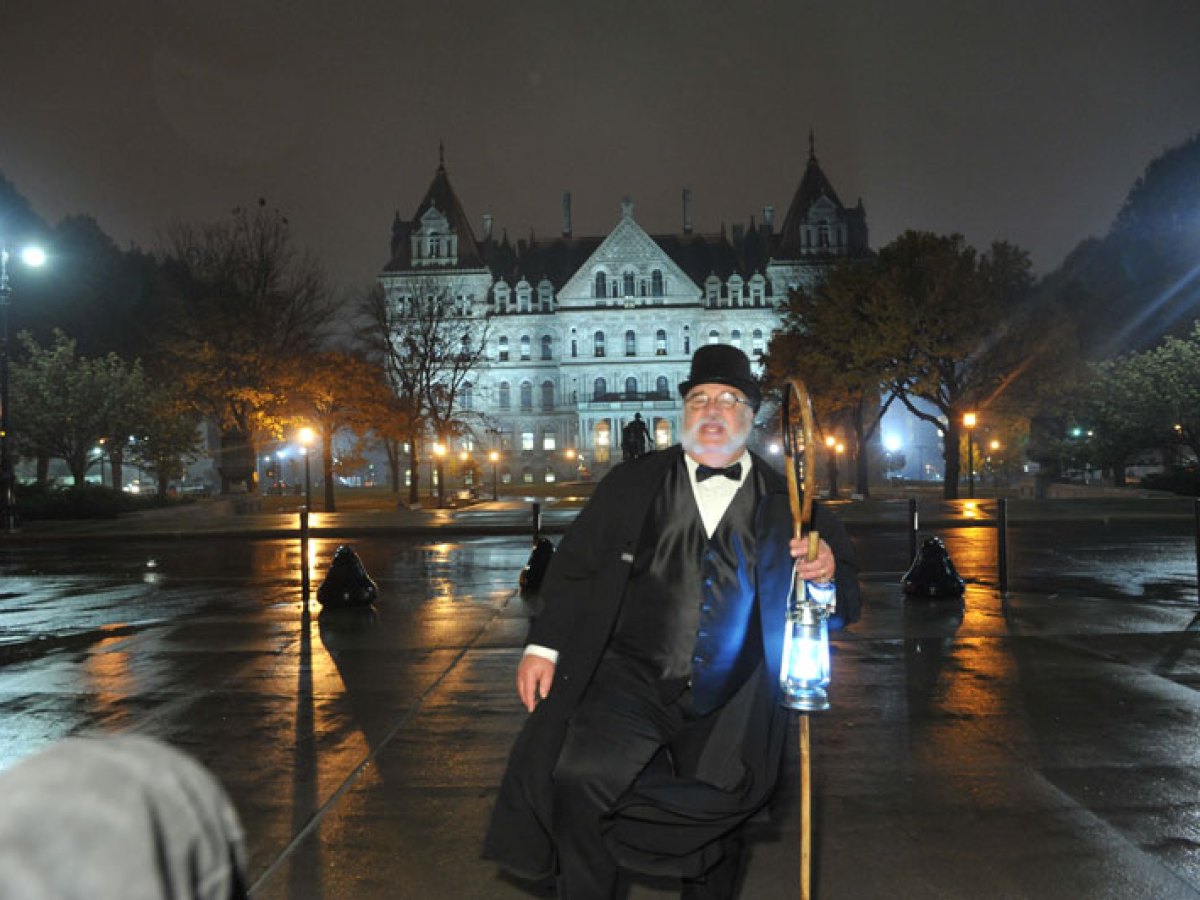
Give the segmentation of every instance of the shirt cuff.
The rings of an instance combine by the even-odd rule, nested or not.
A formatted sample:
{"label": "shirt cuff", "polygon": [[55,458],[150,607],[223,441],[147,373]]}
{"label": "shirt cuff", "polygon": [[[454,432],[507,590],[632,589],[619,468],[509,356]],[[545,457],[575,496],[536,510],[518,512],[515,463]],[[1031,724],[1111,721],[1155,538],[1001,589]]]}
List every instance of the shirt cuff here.
{"label": "shirt cuff", "polygon": [[533,655],[541,657],[556,665],[558,660],[559,652],[554,649],[535,644],[530,644],[525,647],[524,655]]}

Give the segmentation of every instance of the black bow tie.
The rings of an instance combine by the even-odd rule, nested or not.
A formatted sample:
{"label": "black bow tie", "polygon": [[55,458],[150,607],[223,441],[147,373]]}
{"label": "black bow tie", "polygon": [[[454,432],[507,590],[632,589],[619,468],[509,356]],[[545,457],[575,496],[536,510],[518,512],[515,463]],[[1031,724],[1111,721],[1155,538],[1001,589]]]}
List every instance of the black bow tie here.
{"label": "black bow tie", "polygon": [[696,481],[699,483],[715,476],[722,475],[734,481],[740,481],[742,474],[742,467],[740,462],[724,467],[712,467],[701,464],[696,467]]}

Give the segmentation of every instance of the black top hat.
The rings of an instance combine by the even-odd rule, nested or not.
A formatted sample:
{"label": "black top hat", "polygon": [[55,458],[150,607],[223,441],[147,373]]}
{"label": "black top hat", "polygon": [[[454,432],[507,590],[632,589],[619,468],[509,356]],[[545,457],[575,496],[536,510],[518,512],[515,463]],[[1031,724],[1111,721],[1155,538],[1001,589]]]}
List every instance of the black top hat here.
{"label": "black top hat", "polygon": [[752,374],[748,357],[738,348],[723,344],[707,344],[698,349],[693,356],[688,379],[679,385],[680,395],[685,397],[695,384],[715,383],[727,385],[741,390],[751,402],[753,409],[757,410],[761,403],[761,389]]}

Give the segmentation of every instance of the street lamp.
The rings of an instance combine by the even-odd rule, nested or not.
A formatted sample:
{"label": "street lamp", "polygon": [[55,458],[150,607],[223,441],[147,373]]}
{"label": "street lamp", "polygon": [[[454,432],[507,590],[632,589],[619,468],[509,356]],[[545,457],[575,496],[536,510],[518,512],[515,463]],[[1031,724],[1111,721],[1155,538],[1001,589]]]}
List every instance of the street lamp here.
{"label": "street lamp", "polygon": [[[16,531],[18,524],[14,467],[9,444],[10,428],[9,376],[8,328],[8,311],[11,289],[7,267],[10,253],[6,245],[0,242],[0,527],[9,532]],[[45,253],[38,247],[26,247],[21,252],[21,259],[30,267],[39,267],[45,263]]]}
{"label": "street lamp", "polygon": [[501,454],[494,450],[489,453],[489,459],[492,463],[493,485],[493,502],[498,501],[498,462]]}
{"label": "street lamp", "polygon": [[963,417],[963,424],[967,431],[968,468],[969,478],[969,497],[973,499],[975,486],[974,477],[973,444],[973,432],[977,422],[977,417],[975,412],[966,412]]}
{"label": "street lamp", "polygon": [[431,472],[431,497],[434,496],[433,484],[436,473],[436,495],[439,509],[444,506],[444,475],[442,467],[442,461],[447,449],[441,443],[434,443],[432,450],[435,461],[434,469]]}
{"label": "street lamp", "polygon": [[299,440],[302,445],[302,452],[304,456],[305,491],[305,501],[306,507],[310,512],[312,508],[311,498],[310,461],[309,463],[310,448],[315,438],[315,434],[312,428],[307,426],[300,429],[298,435]]}
{"label": "street lamp", "polygon": [[835,437],[831,435],[825,438],[825,443],[828,450],[828,459],[827,463],[830,482],[830,499],[837,500],[839,495],[838,480],[839,473],[838,468],[837,454],[839,445]]}

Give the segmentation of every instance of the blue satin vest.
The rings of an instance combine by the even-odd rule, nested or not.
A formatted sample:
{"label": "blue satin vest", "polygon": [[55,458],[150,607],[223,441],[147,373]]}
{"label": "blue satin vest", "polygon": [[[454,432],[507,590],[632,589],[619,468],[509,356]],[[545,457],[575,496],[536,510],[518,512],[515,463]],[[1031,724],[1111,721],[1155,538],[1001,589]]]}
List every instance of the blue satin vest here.
{"label": "blue satin vest", "polygon": [[755,477],[746,477],[711,538],[707,538],[683,460],[667,473],[641,533],[610,648],[621,655],[647,666],[660,680],[690,678],[693,706],[700,715],[713,710],[730,699],[763,656],[755,595],[755,542],[752,528],[757,498]]}

